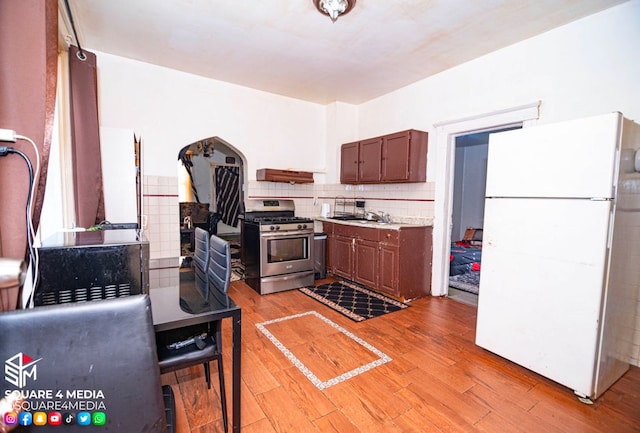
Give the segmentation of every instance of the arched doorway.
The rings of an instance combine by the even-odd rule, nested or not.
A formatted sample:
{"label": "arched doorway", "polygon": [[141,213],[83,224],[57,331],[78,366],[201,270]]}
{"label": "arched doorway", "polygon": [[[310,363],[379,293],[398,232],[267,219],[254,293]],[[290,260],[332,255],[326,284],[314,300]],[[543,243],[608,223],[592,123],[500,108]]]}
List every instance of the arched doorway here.
{"label": "arched doorway", "polygon": [[244,211],[243,207],[246,176],[245,170],[246,162],[244,155],[233,146],[221,138],[214,136],[196,141],[181,148],[178,154],[178,193],[181,225],[181,256],[189,257],[193,251],[192,238],[191,234],[197,226],[213,234],[227,238],[239,237],[240,228],[238,218]]}

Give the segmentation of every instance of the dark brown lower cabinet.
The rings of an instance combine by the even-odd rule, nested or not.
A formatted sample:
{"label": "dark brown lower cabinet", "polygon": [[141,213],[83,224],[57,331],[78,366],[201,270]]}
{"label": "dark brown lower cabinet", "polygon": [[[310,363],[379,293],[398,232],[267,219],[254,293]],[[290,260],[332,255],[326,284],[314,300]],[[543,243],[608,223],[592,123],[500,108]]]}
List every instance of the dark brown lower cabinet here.
{"label": "dark brown lower cabinet", "polygon": [[404,226],[397,230],[378,228],[361,227],[346,224],[323,222],[323,229],[328,234],[327,255],[327,269],[330,274],[354,281],[374,290],[388,294],[397,298],[412,299],[429,295],[431,286],[432,228],[427,226]]}
{"label": "dark brown lower cabinet", "polygon": [[352,271],[354,266],[353,239],[339,235],[332,238],[331,249],[328,253],[331,254],[330,262],[332,265],[331,273],[335,274],[335,275],[350,279],[352,278]]}
{"label": "dark brown lower cabinet", "polygon": [[377,240],[355,239],[354,246],[354,256],[353,279],[355,281],[369,287],[377,288],[378,282],[378,257],[379,253]]}
{"label": "dark brown lower cabinet", "polygon": [[400,246],[386,243],[380,243],[379,258],[379,266],[380,272],[378,282],[378,286],[381,291],[400,296],[399,279],[399,247]]}

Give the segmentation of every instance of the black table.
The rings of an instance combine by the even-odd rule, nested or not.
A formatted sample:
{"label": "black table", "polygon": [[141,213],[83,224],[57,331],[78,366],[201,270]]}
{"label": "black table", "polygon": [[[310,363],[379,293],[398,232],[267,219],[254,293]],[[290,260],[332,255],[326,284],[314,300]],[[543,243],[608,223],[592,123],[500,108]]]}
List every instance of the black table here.
{"label": "black table", "polygon": [[205,299],[196,288],[192,281],[183,281],[177,286],[154,288],[150,289],[150,295],[154,327],[156,332],[182,328],[187,326],[215,321],[222,319],[229,318],[233,319],[232,342],[233,349],[232,384],[232,431],[239,433],[240,429],[241,349],[241,308],[229,297],[223,294],[215,296],[209,294]]}

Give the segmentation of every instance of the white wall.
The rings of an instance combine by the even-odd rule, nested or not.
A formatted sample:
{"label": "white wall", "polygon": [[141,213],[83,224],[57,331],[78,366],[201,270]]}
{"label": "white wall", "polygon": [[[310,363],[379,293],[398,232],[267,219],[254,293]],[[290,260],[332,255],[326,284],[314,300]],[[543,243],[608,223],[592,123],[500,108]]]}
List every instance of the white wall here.
{"label": "white wall", "polygon": [[97,56],[100,112],[100,124],[104,127],[132,129],[142,137],[145,148],[144,166],[146,175],[157,176],[175,175],[177,154],[183,146],[204,138],[218,136],[239,150],[247,157],[249,179],[255,179],[256,168],[292,168],[309,170],[325,169],[325,107],[319,105],[267,93],[98,52]]}

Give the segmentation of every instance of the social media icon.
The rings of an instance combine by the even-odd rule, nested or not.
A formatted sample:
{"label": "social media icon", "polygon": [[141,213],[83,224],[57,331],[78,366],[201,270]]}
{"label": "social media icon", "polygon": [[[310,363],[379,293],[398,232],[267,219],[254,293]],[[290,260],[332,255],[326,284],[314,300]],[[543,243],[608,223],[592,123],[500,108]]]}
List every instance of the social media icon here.
{"label": "social media icon", "polygon": [[16,425],[18,422],[18,414],[15,412],[11,411],[4,414],[4,424],[8,426]]}
{"label": "social media icon", "polygon": [[68,425],[72,425],[75,423],[76,419],[76,417],[74,413],[64,413],[63,416],[63,424]]}
{"label": "social media icon", "polygon": [[92,424],[96,426],[102,426],[106,424],[106,415],[104,412],[98,411],[92,413]]}
{"label": "social media icon", "polygon": [[60,412],[49,412],[48,417],[48,421],[49,425],[52,425],[57,426],[62,424],[62,416]]}
{"label": "social media icon", "polygon": [[88,412],[79,412],[77,418],[77,424],[83,426],[87,426],[91,424],[91,414]]}
{"label": "social media icon", "polygon": [[44,412],[35,412],[33,415],[33,424],[37,426],[43,426],[47,424],[47,414]]}
{"label": "social media icon", "polygon": [[32,424],[33,420],[32,414],[29,412],[21,412],[19,415],[19,424],[22,426],[28,426]]}

